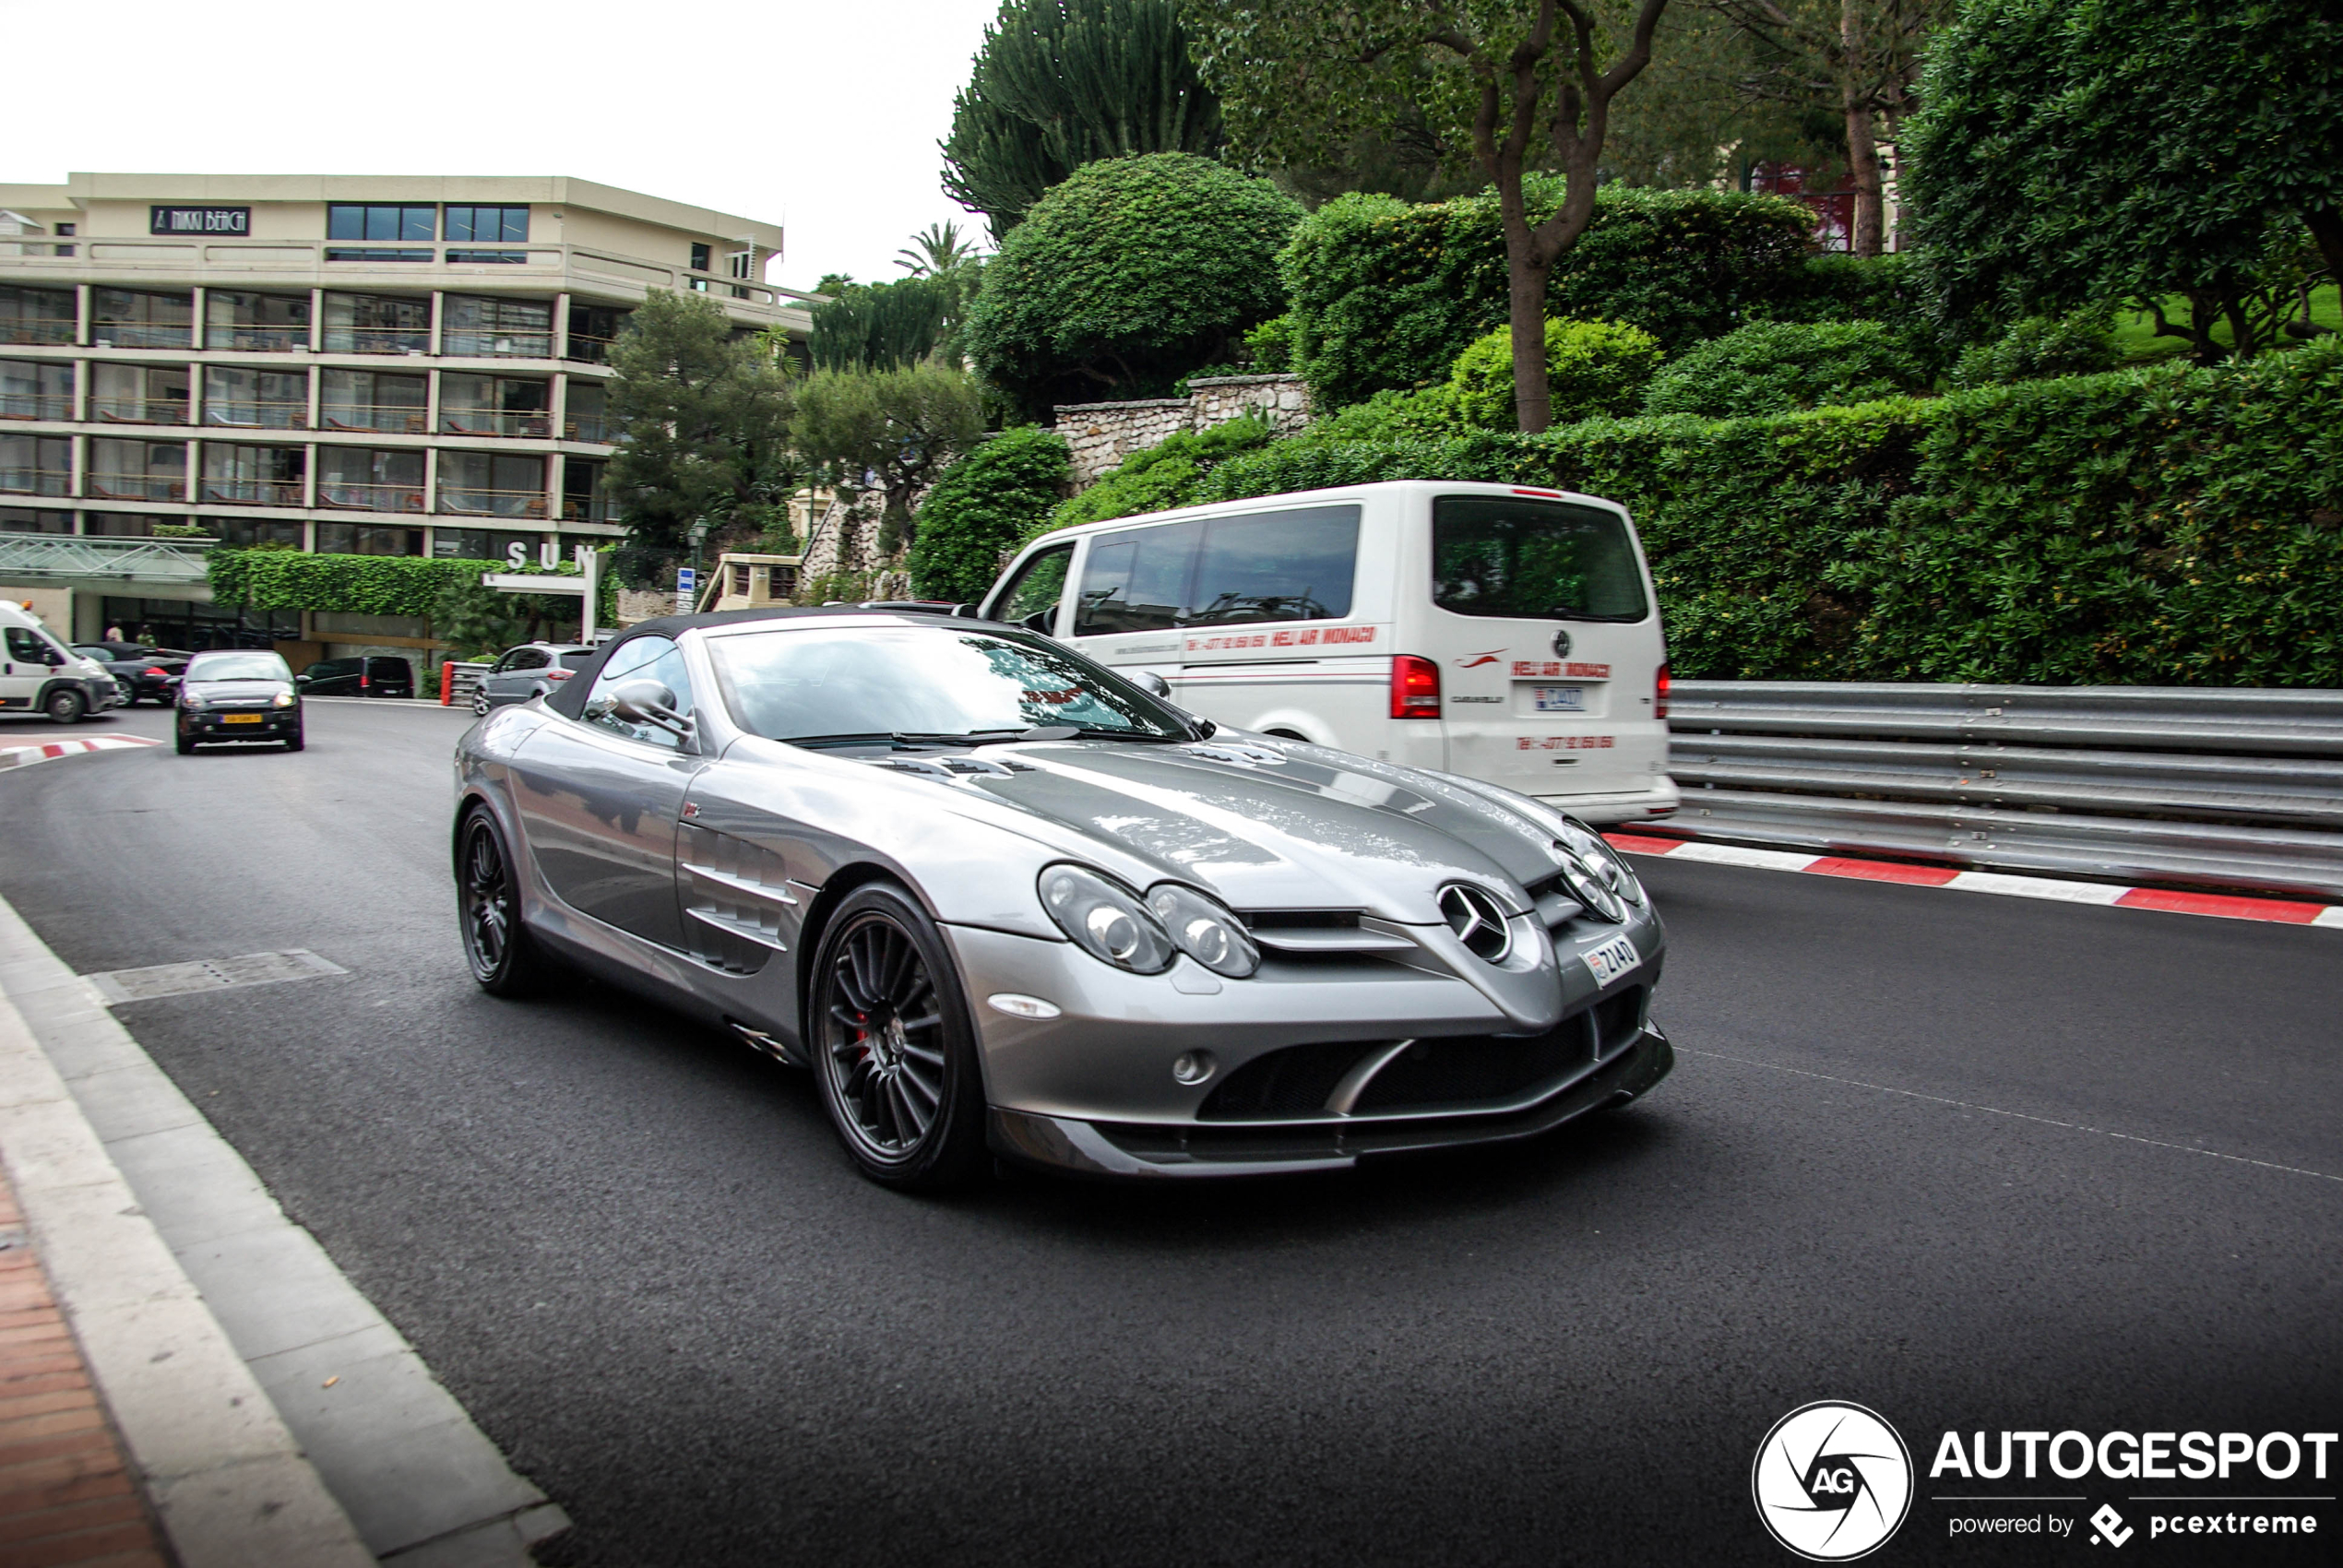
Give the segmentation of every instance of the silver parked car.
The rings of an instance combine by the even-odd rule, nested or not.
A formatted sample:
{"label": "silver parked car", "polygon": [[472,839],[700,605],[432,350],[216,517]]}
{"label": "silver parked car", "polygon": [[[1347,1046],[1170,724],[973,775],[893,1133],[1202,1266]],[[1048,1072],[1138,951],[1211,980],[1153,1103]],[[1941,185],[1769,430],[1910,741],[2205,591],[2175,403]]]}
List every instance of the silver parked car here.
{"label": "silver parked car", "polygon": [[988,1154],[1071,1171],[1120,1176],[1212,1176],[1337,1168],[1382,1153],[1525,1137],[1645,1093],[1671,1069],[1672,1051],[1647,1015],[1665,944],[1659,917],[1628,867],[1585,826],[1509,790],[1293,742],[1219,730],[1051,640],[1020,628],[934,614],[855,609],[680,616],[635,626],[541,703],[495,709],[460,742],[453,850],[463,942],[477,980],[498,995],[530,991],[564,960],[654,997],[813,1072],[836,1130],[866,1175],[904,1188],[948,1184],[986,1168]]}

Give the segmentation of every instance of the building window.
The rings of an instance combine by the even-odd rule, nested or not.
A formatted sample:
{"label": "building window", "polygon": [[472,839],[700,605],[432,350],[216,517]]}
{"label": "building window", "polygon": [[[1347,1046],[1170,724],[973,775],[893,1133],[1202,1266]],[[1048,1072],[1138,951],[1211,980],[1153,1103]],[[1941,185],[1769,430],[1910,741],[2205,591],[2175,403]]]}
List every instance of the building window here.
{"label": "building window", "polygon": [[[383,451],[327,445],[319,447],[318,500],[320,505],[382,512],[418,513],[424,511],[424,454],[420,451]],[[363,553],[420,553],[420,544],[414,552],[358,552]]]}
{"label": "building window", "polygon": [[0,419],[36,420],[66,420],[72,418],[73,366],[69,363],[0,360]]}
{"label": "building window", "polygon": [[317,549],[320,553],[346,553],[384,556],[421,556],[423,552],[423,529],[413,528],[382,527],[340,523],[321,523],[316,526]]}
{"label": "building window", "polygon": [[270,520],[236,517],[198,518],[205,531],[226,544],[236,547],[266,545],[300,549],[303,542],[303,526],[297,522]]}
{"label": "building window", "polygon": [[94,363],[89,417],[99,422],[142,423],[186,423],[189,411],[189,372],[184,366],[165,367],[101,363]]}
{"label": "building window", "polygon": [[470,206],[450,204],[445,208],[444,239],[448,242],[486,244],[526,243],[529,237],[529,209],[527,206]]}
{"label": "building window", "polygon": [[431,307],[428,300],[397,297],[330,292],[324,299],[324,348],[327,352],[388,353],[426,353],[430,346]]}
{"label": "building window", "polygon": [[603,492],[602,480],[605,464],[574,458],[565,462],[562,519],[566,522],[609,523],[615,521],[614,511]]}
{"label": "building window", "polygon": [[238,366],[211,365],[206,368],[202,410],[205,425],[266,429],[304,429],[308,422],[308,373],[265,371]]}
{"label": "building window", "polygon": [[326,369],[321,372],[320,422],[327,430],[364,430],[398,434],[424,434],[427,422],[427,381],[425,376],[376,372]]}
{"label": "building window", "polygon": [[186,449],[184,442],[152,442],[96,437],[89,444],[89,469],[85,475],[85,493],[97,498],[178,502],[184,500]]}
{"label": "building window", "polygon": [[304,505],[305,449],[299,447],[247,445],[208,441],[203,444],[201,497],[204,501],[293,507]]}
{"label": "building window", "polygon": [[541,438],[551,436],[550,382],[446,373],[441,377],[440,430],[442,434]]}
{"label": "building window", "polygon": [[187,348],[193,346],[193,295],[167,294],[96,286],[91,291],[93,319],[91,333],[93,345],[102,348]]}
{"label": "building window", "polygon": [[690,267],[693,271],[704,272],[709,270],[711,259],[711,246],[705,243],[692,243]]}
{"label": "building window", "polygon": [[0,506],[0,533],[71,534],[75,531],[73,513],[67,511]]}
{"label": "building window", "polygon": [[0,342],[25,344],[69,345],[75,341],[76,297],[72,291],[0,285]]}
{"label": "building window", "polygon": [[566,440],[608,445],[612,440],[612,429],[608,410],[608,398],[605,387],[573,377],[567,390],[564,435]]}
{"label": "building window", "polygon": [[517,571],[538,564],[542,536],[536,533],[518,533],[484,529],[440,527],[433,529],[430,553],[436,558],[490,561]]}
{"label": "building window", "polygon": [[553,357],[552,306],[548,303],[448,294],[444,297],[441,339],[441,354],[452,357]]}
{"label": "building window", "polygon": [[259,610],[182,600],[145,600],[107,596],[101,600],[102,621],[132,634],[131,640],[148,646],[194,651],[218,647],[270,647],[275,641],[298,639],[301,635],[301,612],[293,610]]}
{"label": "building window", "polygon": [[622,308],[573,303],[569,311],[566,359],[591,363],[607,363],[609,350],[631,313]]}
{"label": "building window", "polygon": [[441,451],[439,466],[439,511],[469,515],[539,518],[546,517],[545,464],[541,457],[469,452]]}
{"label": "building window", "polygon": [[179,518],[149,515],[108,512],[89,512],[84,515],[84,535],[99,537],[142,538],[152,537],[155,524],[177,522]]}
{"label": "building window", "polygon": [[68,492],[71,469],[71,443],[67,438],[34,436],[0,433],[0,493],[63,497]]}
{"label": "building window", "polygon": [[436,212],[432,205],[374,204],[328,204],[327,239],[344,241],[427,243],[433,241]]}
{"label": "building window", "polygon": [[205,348],[261,351],[286,351],[306,350],[310,340],[311,301],[305,296],[285,296],[216,290],[207,291]]}

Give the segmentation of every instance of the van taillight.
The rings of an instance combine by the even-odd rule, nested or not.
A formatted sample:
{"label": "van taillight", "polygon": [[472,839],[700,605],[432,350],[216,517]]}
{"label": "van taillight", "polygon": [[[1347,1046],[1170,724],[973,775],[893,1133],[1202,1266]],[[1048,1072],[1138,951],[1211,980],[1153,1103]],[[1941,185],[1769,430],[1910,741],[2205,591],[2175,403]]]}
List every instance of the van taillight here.
{"label": "van taillight", "polygon": [[1389,715],[1394,719],[1438,719],[1440,715],[1440,684],[1437,666],[1431,659],[1418,656],[1401,655],[1393,658],[1391,670]]}
{"label": "van taillight", "polygon": [[1670,709],[1671,669],[1666,661],[1658,666],[1656,677],[1655,706],[1655,718],[1664,719],[1668,718]]}

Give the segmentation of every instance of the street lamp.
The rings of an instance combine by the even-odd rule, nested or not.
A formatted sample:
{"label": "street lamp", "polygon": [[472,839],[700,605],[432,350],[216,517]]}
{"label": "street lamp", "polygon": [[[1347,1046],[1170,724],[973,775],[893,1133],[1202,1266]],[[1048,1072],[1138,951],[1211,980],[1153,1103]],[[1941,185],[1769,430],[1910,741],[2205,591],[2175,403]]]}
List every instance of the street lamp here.
{"label": "street lamp", "polygon": [[710,529],[710,523],[703,516],[689,525],[687,531],[692,543],[692,563],[695,600],[700,591],[701,576],[700,573],[702,547]]}

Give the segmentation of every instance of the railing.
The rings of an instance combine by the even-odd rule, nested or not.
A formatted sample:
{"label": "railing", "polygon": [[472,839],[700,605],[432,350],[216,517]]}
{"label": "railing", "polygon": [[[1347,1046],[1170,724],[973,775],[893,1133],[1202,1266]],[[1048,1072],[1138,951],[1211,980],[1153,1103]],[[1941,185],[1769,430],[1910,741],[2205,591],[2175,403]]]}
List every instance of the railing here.
{"label": "railing", "polygon": [[438,493],[441,512],[467,515],[542,518],[547,515],[546,498],[542,491],[517,491],[452,485],[443,481]]}
{"label": "railing", "polygon": [[311,333],[306,326],[268,327],[213,324],[207,327],[205,347],[209,350],[230,350],[250,351],[292,351],[308,350]]}
{"label": "railing", "polygon": [[380,354],[421,354],[429,352],[430,336],[428,329],[398,327],[338,327],[329,326],[325,328],[323,340],[325,352]]}
{"label": "railing", "polygon": [[193,346],[192,325],[169,326],[154,324],[108,323],[101,320],[94,324],[91,330],[92,346],[99,348],[128,349],[188,348]]}
{"label": "railing", "polygon": [[440,433],[450,434],[542,439],[551,436],[551,413],[543,410],[517,412],[494,410],[451,410],[442,408]]}
{"label": "railing", "polygon": [[324,480],[318,485],[318,503],[323,506],[386,513],[422,513],[425,509],[425,495],[420,484],[391,484],[366,482],[350,482]]}
{"label": "railing", "polygon": [[602,337],[578,332],[573,329],[567,334],[567,346],[564,357],[569,361],[599,364],[607,363],[610,349],[617,339],[613,337]]}
{"label": "railing", "polygon": [[207,581],[206,555],[216,541],[39,534],[0,533],[0,576],[11,580],[89,578],[113,582],[125,580],[191,584]]}
{"label": "railing", "polygon": [[76,322],[71,319],[15,318],[0,321],[0,344],[25,345],[73,345],[76,334]]}
{"label": "railing", "polygon": [[553,358],[553,335],[552,331],[487,331],[442,329],[441,352],[445,357]]}
{"label": "railing", "polygon": [[184,479],[159,477],[148,474],[90,472],[85,475],[85,489],[92,498],[179,502],[184,498]]}
{"label": "railing", "polygon": [[615,521],[613,507],[607,498],[599,496],[589,499],[565,496],[561,511],[561,520],[570,522],[611,523]]}
{"label": "railing", "polygon": [[207,397],[202,409],[206,425],[284,429],[306,428],[308,417],[307,399],[291,400],[226,399]]}
{"label": "railing", "polygon": [[304,483],[301,481],[266,481],[206,476],[200,483],[203,500],[229,504],[297,507],[304,505]]}
{"label": "railing", "polygon": [[67,495],[70,485],[70,470],[7,467],[0,467],[0,493],[59,497]]}
{"label": "railing", "polygon": [[1655,830],[1754,843],[1887,854],[1947,862],[2128,881],[2179,883],[2343,897],[2343,692],[2258,689],[1677,682],[1671,695],[1671,774],[1685,790],[1683,811]]}
{"label": "railing", "polygon": [[564,438],[572,441],[593,444],[613,445],[612,422],[603,416],[571,416],[565,421]]}
{"label": "railing", "polygon": [[184,401],[141,398],[134,399],[91,398],[89,406],[90,417],[96,422],[154,424],[184,424],[188,422],[188,405]]}
{"label": "railing", "polygon": [[326,404],[321,410],[321,425],[329,430],[364,431],[417,434],[424,434],[427,426],[427,411],[422,408],[410,405],[367,406]]}
{"label": "railing", "polygon": [[29,420],[70,420],[72,399],[69,395],[38,394],[0,394],[0,418]]}

